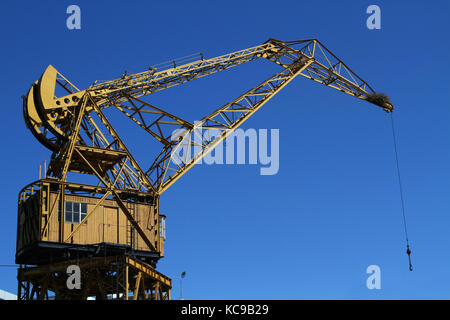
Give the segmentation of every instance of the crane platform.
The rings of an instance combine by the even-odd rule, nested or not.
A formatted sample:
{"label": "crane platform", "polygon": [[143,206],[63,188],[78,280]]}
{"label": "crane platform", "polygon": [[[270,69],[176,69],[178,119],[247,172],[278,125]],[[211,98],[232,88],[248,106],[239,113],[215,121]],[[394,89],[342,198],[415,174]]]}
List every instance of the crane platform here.
{"label": "crane platform", "polygon": [[[116,255],[116,256],[76,259],[72,259],[61,262],[31,267],[20,267],[18,273],[18,300],[42,300],[53,299],[57,300],[68,299],[85,300],[89,298],[100,300],[112,299],[131,300],[169,300],[172,286],[172,282],[170,278],[157,271],[150,265],[145,263],[140,260],[128,255]],[[81,269],[80,279],[82,286],[82,290],[69,289],[66,284],[67,278],[67,268],[72,265],[76,265]]]}

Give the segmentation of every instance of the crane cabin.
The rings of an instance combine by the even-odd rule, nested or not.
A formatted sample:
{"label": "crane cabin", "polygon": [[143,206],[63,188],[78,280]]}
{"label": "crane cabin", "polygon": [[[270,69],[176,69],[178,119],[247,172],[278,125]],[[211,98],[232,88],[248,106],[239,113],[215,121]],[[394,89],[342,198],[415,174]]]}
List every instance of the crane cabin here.
{"label": "crane cabin", "polygon": [[119,254],[131,254],[152,265],[164,256],[165,224],[165,215],[159,214],[154,199],[149,194],[141,193],[133,193],[121,194],[122,202],[134,219],[139,225],[146,239],[137,231],[135,226],[128,220],[123,208],[113,199],[103,198],[107,191],[102,188],[92,186],[70,183],[66,184],[63,190],[60,183],[51,179],[40,179],[23,188],[19,194],[18,202],[16,263],[21,264],[35,265],[60,261],[69,258],[104,256]]}

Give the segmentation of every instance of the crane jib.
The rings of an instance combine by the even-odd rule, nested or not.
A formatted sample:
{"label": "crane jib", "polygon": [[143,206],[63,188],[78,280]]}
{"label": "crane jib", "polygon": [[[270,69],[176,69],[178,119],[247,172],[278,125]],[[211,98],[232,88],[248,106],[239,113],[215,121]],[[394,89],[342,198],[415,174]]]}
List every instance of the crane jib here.
{"label": "crane jib", "polygon": [[[150,190],[163,191],[192,166],[188,163],[184,163],[180,166],[171,168],[171,152],[176,148],[176,142],[170,141],[170,134],[174,130],[193,130],[194,124],[143,101],[141,97],[259,59],[269,60],[282,68],[280,79],[288,82],[295,76],[300,75],[326,86],[374,104],[389,112],[393,110],[392,104],[387,96],[376,92],[359,76],[316,39],[283,42],[275,39],[270,39],[263,44],[209,59],[201,59],[159,70],[153,68],[144,72],[123,76],[115,80],[95,84],[83,90],[79,89],[52,66],[48,66],[41,77],[30,90],[24,101],[24,116],[27,126],[42,144],[57,154],[61,153],[73,133],[70,131],[82,103],[86,103],[81,128],[90,133],[83,139],[79,137],[83,143],[93,143],[100,148],[113,148],[106,135],[90,115],[108,107],[116,108],[163,145],[163,149],[147,170],[142,173],[136,162],[125,170],[131,170],[128,174],[136,181],[129,186],[144,185]],[[264,103],[274,95],[259,94],[250,95],[254,88],[245,94],[203,118],[204,123],[214,122],[214,126],[228,130],[235,130],[243,120],[252,114],[258,103],[246,105],[244,110],[241,106],[257,96],[264,98]],[[266,93],[276,91],[280,82],[272,77],[264,82],[268,87]],[[103,120],[103,130],[110,133],[113,127]],[[67,94],[55,97],[58,88]],[[294,71],[297,65],[303,66],[299,72]],[[204,148],[210,144],[205,141]],[[286,69],[291,73],[282,73]]]}

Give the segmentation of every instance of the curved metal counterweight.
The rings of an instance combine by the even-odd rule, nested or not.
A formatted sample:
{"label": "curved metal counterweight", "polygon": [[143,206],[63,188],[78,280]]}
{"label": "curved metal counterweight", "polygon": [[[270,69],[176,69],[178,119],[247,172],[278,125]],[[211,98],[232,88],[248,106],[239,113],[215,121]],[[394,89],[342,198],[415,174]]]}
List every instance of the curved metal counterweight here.
{"label": "curved metal counterweight", "polygon": [[[70,123],[73,110],[84,93],[80,91],[57,71],[53,66],[49,65],[39,80],[34,83],[30,89],[23,102],[23,114],[26,125],[39,142],[52,151],[57,151],[61,142],[67,139],[66,131]],[[60,87],[68,93],[68,94],[58,98],[55,94],[56,85]]]}
{"label": "curved metal counterweight", "polygon": [[38,113],[34,99],[34,94],[37,83],[37,81],[30,89],[27,95],[23,97],[23,114],[25,122],[27,127],[32,133],[38,141],[42,143],[44,146],[53,151],[57,149],[56,137],[51,135],[51,134],[46,128],[43,122]]}

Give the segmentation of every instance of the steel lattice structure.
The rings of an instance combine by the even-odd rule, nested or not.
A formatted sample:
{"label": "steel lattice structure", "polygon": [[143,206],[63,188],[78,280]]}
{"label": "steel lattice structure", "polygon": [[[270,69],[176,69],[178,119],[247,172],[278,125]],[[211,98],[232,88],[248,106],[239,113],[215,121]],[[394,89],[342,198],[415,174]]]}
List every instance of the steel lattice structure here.
{"label": "steel lattice structure", "polygon": [[[210,59],[202,58],[177,66],[175,62],[170,66],[161,69],[151,68],[147,71],[131,75],[125,75],[115,80],[96,83],[81,91],[53,67],[49,66],[38,81],[33,85],[24,99],[23,110],[26,125],[37,139],[53,152],[45,178],[58,187],[58,195],[51,208],[58,202],[64,203],[65,194],[85,194],[97,197],[98,201],[94,209],[106,199],[114,199],[130,223],[152,252],[159,252],[157,240],[151,241],[126,205],[128,201],[142,196],[155,206],[155,220],[159,214],[159,196],[203,157],[250,117],[297,76],[301,76],[378,106],[391,113],[393,106],[385,96],[377,93],[363,80],[321,43],[315,39],[288,41],[270,39],[263,44]],[[153,93],[250,62],[259,59],[265,59],[279,65],[280,71],[195,123],[190,122],[146,102],[143,98]],[[143,169],[136,161],[103,112],[107,108],[115,108],[161,144],[161,150],[156,158]],[[67,181],[68,171],[92,175],[98,178],[98,185],[90,186]],[[64,234],[62,218],[60,222],[59,242],[70,243],[82,224],[88,220],[95,210],[91,210],[81,222],[68,235]],[[40,231],[43,240],[47,239],[48,226],[53,210],[42,214]],[[193,157],[180,156],[179,149],[195,150]],[[207,136],[202,130],[214,130],[216,134]],[[26,193],[22,192],[19,204],[27,198]],[[65,93],[57,97],[57,91]]]}

